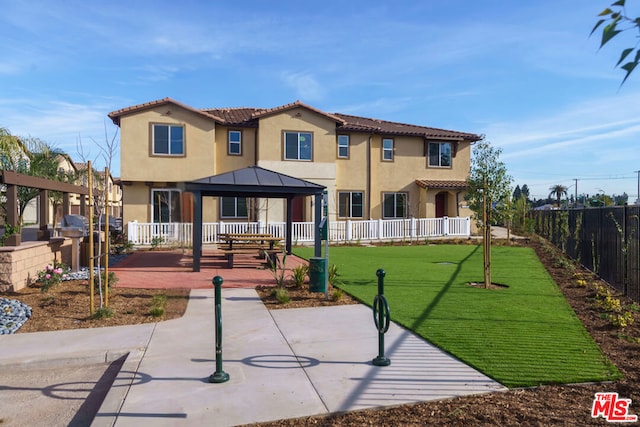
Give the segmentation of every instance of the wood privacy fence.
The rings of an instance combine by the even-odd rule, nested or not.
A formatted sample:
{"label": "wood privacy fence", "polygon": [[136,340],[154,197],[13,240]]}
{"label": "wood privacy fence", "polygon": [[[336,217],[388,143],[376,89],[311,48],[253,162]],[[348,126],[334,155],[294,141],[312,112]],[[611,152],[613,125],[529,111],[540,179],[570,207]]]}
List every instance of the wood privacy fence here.
{"label": "wood privacy fence", "polygon": [[618,291],[640,303],[640,206],[625,206],[623,207],[589,208],[562,210],[532,211],[535,232],[550,241],[567,255],[598,275]]}
{"label": "wood privacy fence", "polygon": [[[395,241],[424,239],[447,236],[456,237],[470,237],[470,217],[444,217],[442,218],[417,218],[390,220],[335,221],[329,224],[328,237],[331,242],[347,242],[397,240]],[[133,221],[127,224],[127,237],[134,245],[175,244],[190,246],[192,242],[192,223],[141,223]],[[224,233],[240,234],[247,233],[265,233],[284,238],[286,224],[282,222],[216,222],[214,223],[203,223],[202,240],[204,244],[219,243],[218,235]],[[295,244],[313,242],[315,234],[313,222],[293,222],[292,227],[292,239]]]}

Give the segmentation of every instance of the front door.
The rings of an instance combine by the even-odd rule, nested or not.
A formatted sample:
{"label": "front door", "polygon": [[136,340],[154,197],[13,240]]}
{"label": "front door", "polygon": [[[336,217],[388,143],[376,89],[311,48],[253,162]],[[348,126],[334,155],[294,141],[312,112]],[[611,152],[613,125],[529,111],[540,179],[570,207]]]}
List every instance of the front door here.
{"label": "front door", "polygon": [[446,206],[447,202],[447,193],[445,192],[441,192],[437,194],[436,193],[435,204],[436,218],[441,218],[445,216],[447,216]]}
{"label": "front door", "polygon": [[295,196],[292,201],[292,222],[304,222],[305,218],[304,213],[304,208],[305,196]]}

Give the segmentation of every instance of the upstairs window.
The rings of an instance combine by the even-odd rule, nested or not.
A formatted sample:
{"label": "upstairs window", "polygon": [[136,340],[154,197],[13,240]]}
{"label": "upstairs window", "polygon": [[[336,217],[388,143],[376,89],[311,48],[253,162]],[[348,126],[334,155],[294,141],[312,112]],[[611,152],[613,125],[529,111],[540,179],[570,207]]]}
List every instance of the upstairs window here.
{"label": "upstairs window", "polygon": [[172,155],[179,156],[184,155],[184,127],[177,125],[170,125],[154,124],[152,127],[152,134],[153,154],[158,155]]}
{"label": "upstairs window", "polygon": [[307,132],[284,132],[285,160],[296,160],[311,161],[312,157],[313,147],[312,134]]}
{"label": "upstairs window", "polygon": [[407,209],[408,205],[407,202],[408,198],[406,193],[383,193],[383,218],[407,218]]}
{"label": "upstairs window", "polygon": [[242,135],[241,131],[228,131],[228,155],[242,155]]}
{"label": "upstairs window", "polygon": [[355,192],[340,191],[338,194],[338,216],[344,218],[363,218],[363,193],[354,191]]}
{"label": "upstairs window", "polygon": [[349,158],[349,136],[347,135],[338,135],[338,142],[337,140],[338,148],[338,158]]}
{"label": "upstairs window", "polygon": [[230,197],[221,197],[221,218],[247,218],[247,205],[246,198]]}
{"label": "upstairs window", "polygon": [[393,161],[394,155],[394,141],[395,140],[386,138],[382,140],[382,159],[385,161]]}
{"label": "upstairs window", "polygon": [[436,167],[451,167],[451,143],[429,143],[429,166]]}

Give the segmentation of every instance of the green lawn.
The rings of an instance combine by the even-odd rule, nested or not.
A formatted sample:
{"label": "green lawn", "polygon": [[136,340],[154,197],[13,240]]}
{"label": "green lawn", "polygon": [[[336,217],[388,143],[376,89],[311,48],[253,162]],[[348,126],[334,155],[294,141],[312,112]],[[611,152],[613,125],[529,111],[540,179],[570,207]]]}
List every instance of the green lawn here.
{"label": "green lawn", "polygon": [[[619,379],[620,373],[603,355],[565,300],[561,292],[539,261],[533,250],[519,247],[493,247],[492,252],[492,282],[509,286],[505,289],[493,290],[470,287],[467,282],[482,282],[482,248],[474,245],[419,245],[421,246],[331,247],[329,264],[337,264],[342,289],[371,306],[377,291],[376,269],[385,269],[385,295],[389,303],[392,320],[400,324],[508,387],[521,387],[552,383],[573,383]],[[296,248],[293,252],[307,259],[313,255],[312,248]]]}

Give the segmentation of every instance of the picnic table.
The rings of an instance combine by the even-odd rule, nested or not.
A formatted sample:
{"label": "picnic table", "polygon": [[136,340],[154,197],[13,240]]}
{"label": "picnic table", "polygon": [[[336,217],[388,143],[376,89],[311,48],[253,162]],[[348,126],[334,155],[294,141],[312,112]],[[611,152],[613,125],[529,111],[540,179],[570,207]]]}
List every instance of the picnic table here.
{"label": "picnic table", "polygon": [[222,243],[219,247],[226,256],[229,268],[233,268],[234,255],[239,254],[243,254],[254,253],[257,249],[258,253],[258,257],[267,257],[272,260],[276,253],[275,245],[283,240],[282,238],[274,236],[270,234],[248,233],[224,233],[218,235],[218,240]]}

